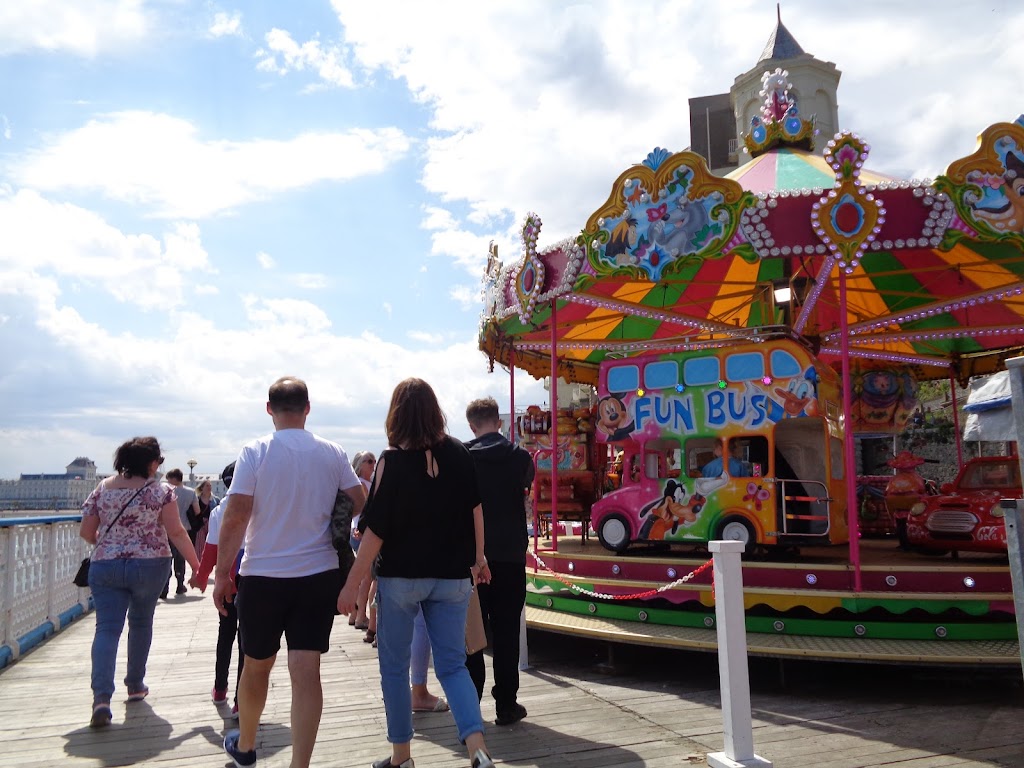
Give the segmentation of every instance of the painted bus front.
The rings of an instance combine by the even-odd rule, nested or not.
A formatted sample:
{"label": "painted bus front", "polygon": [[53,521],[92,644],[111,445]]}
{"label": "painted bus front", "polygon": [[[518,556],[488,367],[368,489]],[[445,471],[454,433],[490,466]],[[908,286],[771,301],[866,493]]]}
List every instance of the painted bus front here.
{"label": "painted bus front", "polygon": [[665,353],[601,363],[595,424],[597,443],[604,443],[615,471],[609,474],[613,486],[591,509],[591,523],[604,547],[620,553],[635,542],[702,543],[720,539],[743,540],[749,552],[758,546],[843,543],[848,540],[839,377],[831,368],[817,361],[808,348],[788,338],[715,349]]}

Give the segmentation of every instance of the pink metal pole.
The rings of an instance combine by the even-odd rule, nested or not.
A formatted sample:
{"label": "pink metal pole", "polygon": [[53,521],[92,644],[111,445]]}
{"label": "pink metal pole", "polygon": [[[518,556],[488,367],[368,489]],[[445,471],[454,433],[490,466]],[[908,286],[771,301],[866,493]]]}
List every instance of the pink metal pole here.
{"label": "pink metal pole", "polygon": [[515,395],[515,355],[514,346],[510,348],[509,357],[510,393],[510,418],[509,435],[510,442],[515,443],[516,439]]}
{"label": "pink metal pole", "polygon": [[860,563],[858,509],[857,505],[855,448],[852,424],[852,386],[850,366],[847,302],[847,291],[845,271],[839,270],[839,295],[844,427],[844,475],[847,485],[847,515],[848,519],[850,560],[853,567],[854,591],[859,593],[862,589]]}
{"label": "pink metal pole", "polygon": [[552,298],[551,303],[551,375],[550,392],[551,426],[550,430],[551,446],[551,527],[552,549],[557,552],[557,527],[558,523],[557,516],[558,444],[557,409],[557,391],[558,371],[557,342],[556,307],[556,299]]}
{"label": "pink metal pole", "polygon": [[956,381],[954,372],[951,370],[950,377],[952,404],[952,414],[955,433],[955,441],[957,450],[958,464],[958,470],[963,468],[964,463],[963,458],[962,436],[958,411],[958,404],[956,390]]}

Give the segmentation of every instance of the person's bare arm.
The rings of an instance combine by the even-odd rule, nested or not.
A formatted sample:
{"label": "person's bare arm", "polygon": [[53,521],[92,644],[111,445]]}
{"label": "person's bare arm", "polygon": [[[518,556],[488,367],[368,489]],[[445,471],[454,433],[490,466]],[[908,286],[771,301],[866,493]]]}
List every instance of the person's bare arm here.
{"label": "person's bare arm", "polygon": [[199,570],[199,560],[187,532],[181,523],[176,500],[172,499],[161,508],[161,522],[167,533],[168,538],[171,542],[187,561],[193,573]]}
{"label": "person's bare arm", "polygon": [[240,494],[233,494],[229,497],[230,503],[223,517],[218,544],[218,553],[213,594],[214,605],[222,615],[226,615],[225,600],[233,594],[232,571],[236,557],[242,545],[246,529],[252,514],[254,498],[250,495]]}
{"label": "person's bare arm", "polygon": [[357,557],[351,568],[343,588],[339,594],[337,605],[337,609],[340,614],[349,614],[356,609],[356,602],[360,583],[370,572],[373,563],[377,557],[384,541],[368,527],[363,534]]}

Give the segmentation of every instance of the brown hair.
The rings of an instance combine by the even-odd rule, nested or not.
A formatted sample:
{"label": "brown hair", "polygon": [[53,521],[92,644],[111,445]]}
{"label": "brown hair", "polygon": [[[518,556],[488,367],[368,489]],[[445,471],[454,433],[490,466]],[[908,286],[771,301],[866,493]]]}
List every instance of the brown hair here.
{"label": "brown hair", "polygon": [[293,376],[286,376],[280,378],[271,385],[268,396],[269,404],[272,411],[276,413],[302,413],[309,404],[308,391],[307,385],[303,380]]}
{"label": "brown hair", "polygon": [[413,450],[421,450],[437,445],[445,435],[446,420],[433,390],[427,382],[417,378],[408,378],[397,385],[393,393],[385,425],[386,434],[391,445]]}
{"label": "brown hair", "polygon": [[179,468],[172,468],[165,473],[165,478],[170,480],[171,479],[176,480],[180,482],[184,479],[183,471]]}
{"label": "brown hair", "polygon": [[466,409],[466,416],[467,420],[473,427],[478,428],[498,421],[500,417],[498,404],[493,397],[487,397],[474,400],[470,402]]}
{"label": "brown hair", "polygon": [[135,437],[127,441],[117,448],[114,454],[113,465],[115,470],[127,478],[135,476],[149,478],[150,464],[154,461],[163,461],[159,444],[156,438],[151,436]]}

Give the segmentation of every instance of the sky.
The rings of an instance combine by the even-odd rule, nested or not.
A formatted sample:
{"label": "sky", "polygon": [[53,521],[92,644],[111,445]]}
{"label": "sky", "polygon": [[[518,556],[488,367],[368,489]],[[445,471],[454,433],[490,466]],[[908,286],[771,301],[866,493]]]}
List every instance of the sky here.
{"label": "sky", "polygon": [[[306,427],[354,452],[385,448],[384,421],[394,384],[411,375],[426,379],[436,390],[454,436],[470,438],[463,411],[471,399],[492,394],[507,411],[511,384],[477,349],[481,280],[492,240],[506,264],[522,257],[519,230],[528,211],[542,218],[541,250],[579,232],[621,172],[659,146],[675,151],[689,147],[687,98],[727,92],[735,77],[754,66],[776,23],[776,4],[762,0],[645,2],[466,1],[254,0],[235,2],[172,0],[37,0],[0,5],[0,478],[61,470],[77,456],[88,456],[109,473],[115,447],[133,435],[157,435],[170,468],[196,459],[196,473],[218,473],[247,441],[273,429],[265,408],[268,386],[282,374],[307,380],[312,406]],[[839,67],[839,124],[869,141],[871,169],[903,178],[931,178],[974,149],[981,129],[1020,115],[1024,4],[1012,1],[787,0],[781,19],[806,52]],[[521,373],[514,378],[516,406],[548,401],[541,383]]]}

